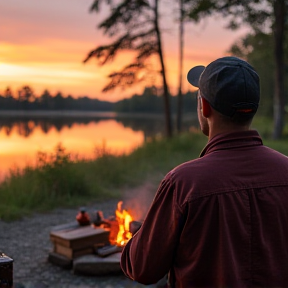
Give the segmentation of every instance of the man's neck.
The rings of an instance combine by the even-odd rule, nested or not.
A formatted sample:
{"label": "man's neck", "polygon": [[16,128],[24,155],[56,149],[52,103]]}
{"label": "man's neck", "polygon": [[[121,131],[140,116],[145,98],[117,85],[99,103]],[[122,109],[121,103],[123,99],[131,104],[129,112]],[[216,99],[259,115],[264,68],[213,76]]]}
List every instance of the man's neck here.
{"label": "man's neck", "polygon": [[215,136],[219,134],[237,132],[241,132],[250,130],[250,125],[237,125],[233,123],[229,123],[229,124],[226,123],[221,125],[220,123],[215,123],[214,125],[210,123],[211,124],[209,127],[209,137],[208,135],[209,140],[213,138]]}

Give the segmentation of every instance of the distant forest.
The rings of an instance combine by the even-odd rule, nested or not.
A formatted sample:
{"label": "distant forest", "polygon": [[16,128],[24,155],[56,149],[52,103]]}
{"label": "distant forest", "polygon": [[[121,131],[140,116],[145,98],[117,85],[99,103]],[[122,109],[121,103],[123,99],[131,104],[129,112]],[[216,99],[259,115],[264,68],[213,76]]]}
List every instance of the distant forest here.
{"label": "distant forest", "polygon": [[[2,96],[0,93],[0,111],[14,110],[37,111],[35,110],[52,111],[66,110],[69,111],[111,111],[121,113],[164,113],[163,101],[162,97],[157,95],[157,89],[154,87],[146,87],[141,95],[134,94],[131,98],[122,99],[117,102],[101,101],[97,99],[93,99],[86,96],[74,98],[73,96],[69,95],[65,97],[61,92],[51,95],[48,90],[45,90],[42,95],[37,96],[29,86],[24,86],[19,90],[17,91],[16,96],[8,87],[4,92]],[[186,113],[196,112],[196,101],[194,93],[190,92],[183,95],[183,112]],[[177,104],[177,97],[171,95],[171,112],[176,114]]]}

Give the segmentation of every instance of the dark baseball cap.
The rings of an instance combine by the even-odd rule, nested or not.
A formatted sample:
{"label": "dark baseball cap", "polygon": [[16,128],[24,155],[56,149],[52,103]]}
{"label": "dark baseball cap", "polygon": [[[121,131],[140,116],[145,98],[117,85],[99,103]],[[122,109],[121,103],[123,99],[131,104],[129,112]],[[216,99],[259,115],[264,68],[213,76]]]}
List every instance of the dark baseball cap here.
{"label": "dark baseball cap", "polygon": [[214,109],[224,115],[231,117],[236,116],[245,119],[252,118],[256,112],[258,108],[260,97],[260,91],[259,76],[253,67],[245,61],[236,57],[223,57],[211,62],[207,67],[203,66],[197,66],[192,68],[187,75],[188,82],[192,85],[199,88],[203,98],[205,98]]}

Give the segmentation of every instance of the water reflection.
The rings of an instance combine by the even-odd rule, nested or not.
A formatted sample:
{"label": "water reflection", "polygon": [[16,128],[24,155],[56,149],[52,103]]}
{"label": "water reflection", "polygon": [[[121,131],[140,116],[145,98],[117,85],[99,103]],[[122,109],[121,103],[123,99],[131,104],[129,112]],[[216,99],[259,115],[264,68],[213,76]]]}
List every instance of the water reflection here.
{"label": "water reflection", "polygon": [[[57,144],[61,143],[69,153],[81,157],[90,159],[95,157],[95,148],[104,146],[109,152],[114,154],[123,153],[129,153],[138,146],[142,145],[146,140],[160,134],[164,135],[164,122],[163,117],[144,117],[130,118],[124,115],[113,115],[107,114],[105,118],[96,116],[89,117],[85,116],[81,117],[71,115],[63,117],[58,116],[32,117],[10,117],[0,117],[0,178],[7,174],[10,168],[16,166],[21,168],[27,165],[34,165],[38,151],[53,152]],[[194,122],[186,121],[184,127],[186,131]]]}
{"label": "water reflection", "polygon": [[[152,137],[159,134],[164,134],[164,118],[161,116],[154,116],[130,117],[126,115],[116,115],[113,113],[109,113],[105,118],[101,117],[91,117],[67,115],[64,117],[60,115],[54,116],[26,117],[16,116],[18,117],[9,116],[0,118],[0,131],[4,131],[6,136],[11,136],[12,131],[25,138],[30,137],[33,133],[35,129],[40,129],[44,134],[48,134],[51,130],[55,129],[59,132],[66,128],[71,129],[74,124],[80,124],[87,125],[92,123],[96,124],[104,120],[113,119],[125,127],[130,128],[134,131],[143,131],[145,139]],[[182,129],[188,131],[191,126],[195,125],[195,120],[188,119],[184,120]]]}
{"label": "water reflection", "polygon": [[92,123],[96,123],[102,120],[101,118],[97,119],[91,119],[86,117],[82,118],[75,117],[77,118],[72,117],[66,118],[61,117],[29,119],[30,118],[20,118],[22,117],[12,118],[5,119],[0,119],[0,131],[3,130],[8,137],[11,133],[13,129],[19,136],[28,137],[32,135],[34,130],[38,128],[45,134],[49,133],[52,129],[56,129],[59,133],[65,128],[71,128],[74,123],[87,125],[92,122]]}

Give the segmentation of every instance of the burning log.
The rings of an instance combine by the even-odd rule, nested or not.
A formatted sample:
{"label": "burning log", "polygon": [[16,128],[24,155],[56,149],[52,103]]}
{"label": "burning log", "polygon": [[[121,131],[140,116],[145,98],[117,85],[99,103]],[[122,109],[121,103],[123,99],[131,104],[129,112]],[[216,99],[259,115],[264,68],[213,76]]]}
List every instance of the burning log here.
{"label": "burning log", "polygon": [[121,252],[123,247],[127,243],[134,233],[138,231],[142,223],[137,221],[132,221],[132,216],[126,210],[122,209],[122,201],[119,201],[115,213],[116,217],[110,217],[109,219],[105,219],[101,211],[97,211],[94,218],[95,220],[93,221],[94,225],[107,225],[110,230],[109,240],[111,245],[107,245],[103,247],[95,246],[95,251],[99,256],[104,257],[116,253]]}
{"label": "burning log", "polygon": [[105,219],[102,211],[97,211],[92,218],[92,222],[95,227],[99,226],[105,228],[109,228],[110,232],[109,240],[111,245],[124,246],[132,236],[132,234],[136,232],[140,227],[138,223],[141,222],[133,221],[135,222],[132,227],[130,232],[130,224],[133,219],[131,215],[124,209],[122,207],[123,202],[119,200],[115,213],[116,217],[112,216],[107,219]]}

